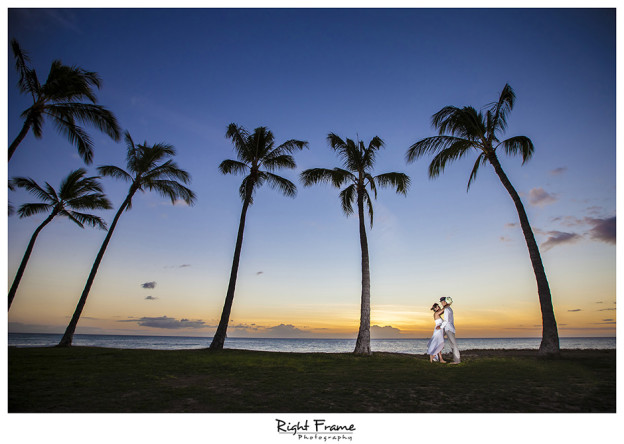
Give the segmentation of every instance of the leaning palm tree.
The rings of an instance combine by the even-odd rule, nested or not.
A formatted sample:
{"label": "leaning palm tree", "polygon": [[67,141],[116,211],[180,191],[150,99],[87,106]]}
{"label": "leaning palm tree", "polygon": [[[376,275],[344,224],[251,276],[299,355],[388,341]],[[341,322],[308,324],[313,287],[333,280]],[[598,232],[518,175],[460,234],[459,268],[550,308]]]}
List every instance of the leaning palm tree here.
{"label": "leaning palm tree", "polygon": [[125,132],[125,139],[127,146],[127,166],[128,172],[116,166],[102,166],[97,169],[101,175],[124,180],[130,183],[129,192],[116,214],[95,260],[83,291],[71,320],[58,346],[63,347],[71,346],[75,330],[100,264],[118,221],[124,211],[131,209],[133,197],[137,191],[155,191],[164,196],[170,198],[171,202],[181,199],[189,205],[195,204],[195,193],[177,181],[186,184],[190,182],[190,175],[170,159],[165,161],[169,157],[173,157],[175,153],[174,146],[162,143],[148,146],[146,141],[143,145],[135,145],[129,133]]}
{"label": "leaning palm tree", "polygon": [[373,209],[371,197],[366,187],[369,187],[377,198],[377,187],[391,186],[399,193],[406,195],[410,182],[409,177],[402,173],[393,172],[373,176],[372,171],[375,161],[377,151],[384,146],[384,142],[376,135],[366,148],[363,141],[354,142],[350,139],[343,140],[331,132],[327,139],[332,149],[337,152],[343,163],[345,169],[337,168],[332,169],[316,168],[306,170],[301,173],[301,179],[306,187],[316,183],[328,182],[337,188],[350,184],[339,193],[343,211],[347,216],[354,213],[353,203],[357,202],[361,251],[362,259],[361,263],[362,277],[360,326],[354,353],[370,355],[370,277],[368,245],[366,231],[364,206],[367,205],[371,229],[373,225]]}
{"label": "leaning palm tree", "polygon": [[89,136],[77,123],[87,123],[91,124],[117,141],[120,137],[120,130],[116,119],[112,113],[98,104],[93,88],[100,88],[101,80],[96,73],[86,71],[79,67],[63,65],[58,59],[52,63],[46,82],[41,85],[34,69],[28,66],[29,58],[14,38],[11,42],[17,70],[20,76],[18,84],[21,93],[30,94],[33,104],[20,115],[25,120],[22,129],[9,148],[8,157],[9,161],[31,128],[36,138],[41,138],[43,122],[45,117],[51,118],[59,132],[63,134],[76,146],[81,157],[88,165],[93,160],[93,144]]}
{"label": "leaning palm tree", "polygon": [[445,107],[432,116],[433,127],[439,131],[439,135],[423,139],[412,145],[407,152],[407,161],[411,162],[427,153],[436,155],[429,166],[429,176],[434,179],[441,174],[448,163],[461,158],[474,151],[478,155],[468,181],[467,190],[476,178],[479,167],[488,163],[492,165],[496,173],[515,204],[537,282],[539,300],[542,314],[543,332],[538,354],[546,356],[556,356],[560,353],[558,333],[549,286],[539,251],[525,209],[519,196],[501,166],[496,152],[499,148],[509,155],[520,155],[524,163],[532,157],[534,146],[531,140],[524,136],[516,136],[500,141],[499,138],[507,127],[507,115],[512,110],[515,100],[515,94],[507,83],[501,93],[498,101],[487,105],[485,114],[470,107],[459,108],[451,106]]}
{"label": "leaning palm tree", "polygon": [[287,196],[292,197],[296,196],[296,186],[288,180],[272,172],[284,168],[294,169],[296,164],[291,154],[296,150],[300,150],[307,146],[307,142],[291,139],[276,147],[273,133],[265,127],[257,127],[251,135],[242,127],[233,123],[228,126],[226,137],[232,140],[238,160],[224,160],[219,166],[220,172],[224,174],[246,174],[239,189],[239,193],[243,203],[230,277],[221,319],[210,346],[211,350],[222,350],[227,334],[227,330],[234,296],[243,238],[247,209],[253,202],[253,196],[256,190],[266,182],[273,188],[277,189]]}
{"label": "leaning palm tree", "polygon": [[23,204],[18,211],[19,217],[23,218],[42,213],[49,213],[48,217],[36,228],[28,245],[8,295],[8,308],[9,311],[28,261],[33,249],[38,235],[56,216],[66,217],[83,229],[85,224],[106,230],[106,224],[100,217],[80,211],[85,210],[111,209],[112,205],[103,193],[103,190],[98,177],[86,177],[86,169],[77,169],[69,174],[61,183],[60,187],[57,192],[48,182],[44,188],[29,178],[19,177],[12,179],[12,185],[24,189],[37,197],[44,202]]}

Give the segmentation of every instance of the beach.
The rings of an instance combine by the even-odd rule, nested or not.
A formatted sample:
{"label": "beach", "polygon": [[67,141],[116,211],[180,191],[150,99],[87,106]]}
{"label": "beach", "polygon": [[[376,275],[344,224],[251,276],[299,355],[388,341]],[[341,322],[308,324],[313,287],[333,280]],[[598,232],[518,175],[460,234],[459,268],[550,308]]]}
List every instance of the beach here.
{"label": "beach", "polygon": [[[223,413],[289,413],[316,412],[339,413],[504,413],[520,412],[559,413],[616,412],[616,350],[562,350],[561,359],[549,360],[539,358],[535,350],[462,350],[462,363],[458,365],[429,363],[428,356],[378,352],[370,356],[358,356],[348,353],[285,353],[232,350],[213,352],[205,350],[130,350],[92,347],[52,348],[8,348],[8,412],[64,413],[145,413],[168,412]],[[453,403],[443,402],[452,393]]]}

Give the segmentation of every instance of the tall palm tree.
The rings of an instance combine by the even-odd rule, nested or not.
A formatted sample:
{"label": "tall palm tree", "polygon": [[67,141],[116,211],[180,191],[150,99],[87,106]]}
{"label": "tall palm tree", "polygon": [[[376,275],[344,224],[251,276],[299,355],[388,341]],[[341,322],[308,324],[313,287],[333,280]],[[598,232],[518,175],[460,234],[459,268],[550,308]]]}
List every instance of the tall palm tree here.
{"label": "tall palm tree", "polygon": [[451,106],[445,107],[432,116],[433,127],[439,131],[439,135],[422,139],[411,146],[407,153],[407,161],[411,162],[427,153],[435,155],[429,166],[429,176],[434,179],[443,172],[447,163],[457,160],[475,151],[478,155],[469,178],[467,190],[476,178],[479,167],[488,163],[492,165],[496,173],[515,204],[537,282],[539,300],[542,314],[543,332],[538,354],[546,356],[556,356],[560,353],[558,333],[549,286],[537,244],[521,199],[503,170],[497,155],[499,148],[509,155],[521,155],[523,164],[532,157],[534,146],[531,140],[524,136],[516,136],[500,141],[499,138],[507,128],[507,117],[515,102],[515,95],[512,88],[507,83],[501,93],[498,101],[487,105],[485,114],[481,111],[477,112],[473,107],[458,108]]}
{"label": "tall palm tree", "polygon": [[78,123],[87,123],[91,124],[117,141],[120,137],[120,130],[115,117],[110,111],[98,104],[93,88],[100,88],[101,80],[97,74],[78,67],[64,65],[57,59],[52,64],[46,81],[42,86],[34,69],[28,66],[29,58],[14,38],[11,42],[17,70],[20,76],[18,84],[21,93],[30,94],[33,104],[20,115],[25,120],[22,129],[9,148],[8,157],[9,161],[31,128],[36,138],[41,138],[44,117],[51,118],[59,132],[65,135],[77,148],[80,155],[87,164],[91,164],[93,157],[93,144],[89,136]]}
{"label": "tall palm tree", "polygon": [[306,187],[316,183],[328,182],[337,188],[350,184],[339,193],[343,211],[347,216],[354,213],[353,203],[357,202],[362,263],[361,313],[359,330],[354,353],[370,355],[370,277],[368,245],[366,231],[364,205],[367,205],[371,229],[373,225],[373,209],[371,197],[368,191],[367,187],[372,190],[376,199],[378,186],[384,187],[391,186],[399,193],[406,195],[410,182],[409,177],[402,173],[393,172],[373,176],[372,172],[374,165],[377,151],[384,146],[384,142],[376,135],[366,148],[363,141],[355,142],[348,138],[344,141],[334,133],[330,133],[327,138],[332,149],[338,154],[342,161],[344,169],[338,168],[329,169],[319,168],[308,169],[301,173],[301,179]]}
{"label": "tall palm tree", "polygon": [[288,180],[273,173],[276,170],[284,168],[294,169],[296,164],[291,154],[296,150],[300,150],[307,146],[307,142],[291,139],[276,147],[273,133],[265,127],[257,127],[251,135],[242,127],[233,123],[228,126],[226,137],[232,140],[238,160],[224,160],[219,166],[220,172],[224,174],[246,174],[239,189],[240,196],[243,202],[230,277],[221,319],[210,346],[211,350],[222,350],[226,338],[228,325],[234,296],[243,238],[247,209],[253,202],[253,196],[256,190],[266,182],[273,188],[282,192],[285,196],[292,197],[296,196],[296,186]]}
{"label": "tall palm tree", "polygon": [[146,141],[143,145],[135,145],[129,133],[125,132],[125,139],[127,146],[127,171],[112,165],[98,167],[98,171],[102,175],[130,182],[130,187],[126,197],[116,214],[95,260],[83,291],[71,320],[58,346],[63,347],[71,346],[75,330],[100,264],[118,221],[124,211],[131,209],[133,197],[137,191],[155,191],[165,197],[170,198],[173,204],[178,199],[182,199],[189,205],[193,205],[195,200],[195,193],[184,186],[180,182],[186,184],[190,183],[190,175],[170,159],[165,161],[169,157],[173,157],[175,153],[174,146],[162,143],[148,146]]}
{"label": "tall palm tree", "polygon": [[86,177],[86,169],[77,169],[69,174],[61,183],[60,187],[57,192],[48,182],[44,188],[30,178],[18,177],[13,179],[12,184],[17,187],[22,188],[35,195],[43,202],[22,204],[18,211],[19,217],[23,218],[42,213],[49,213],[48,217],[39,225],[32,236],[17,272],[8,295],[8,310],[10,308],[39,233],[57,216],[66,217],[83,229],[85,224],[106,230],[106,224],[100,217],[80,211],[85,210],[111,209],[112,205],[103,193],[103,190],[98,177]]}

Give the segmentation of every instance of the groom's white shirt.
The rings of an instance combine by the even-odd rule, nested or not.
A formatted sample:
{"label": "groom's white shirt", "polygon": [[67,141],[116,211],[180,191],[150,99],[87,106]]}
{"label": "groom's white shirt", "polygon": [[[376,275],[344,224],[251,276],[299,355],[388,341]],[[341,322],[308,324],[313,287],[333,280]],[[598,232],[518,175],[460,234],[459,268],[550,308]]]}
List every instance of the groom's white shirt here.
{"label": "groom's white shirt", "polygon": [[445,307],[443,315],[444,315],[444,320],[442,324],[441,323],[441,328],[448,332],[449,331],[455,334],[454,320],[453,316],[453,312],[449,305]]}

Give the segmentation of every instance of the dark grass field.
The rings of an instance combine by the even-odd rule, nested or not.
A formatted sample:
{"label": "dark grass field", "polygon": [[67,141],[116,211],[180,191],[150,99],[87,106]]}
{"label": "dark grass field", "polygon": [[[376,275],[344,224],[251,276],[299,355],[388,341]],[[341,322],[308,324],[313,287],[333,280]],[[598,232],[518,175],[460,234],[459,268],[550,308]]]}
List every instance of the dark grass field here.
{"label": "dark grass field", "polygon": [[370,357],[341,354],[308,353],[304,354],[226,350],[218,352],[203,350],[162,351],[154,350],[133,350],[75,347],[67,349],[10,347],[8,353],[8,412],[93,413],[115,412],[120,413],[144,412],[302,413],[315,412],[338,413],[385,412],[390,413],[427,413],[588,412],[616,412],[616,350],[564,350],[559,360],[541,360],[535,350],[463,350],[461,365],[430,364],[427,356],[375,353]]}

